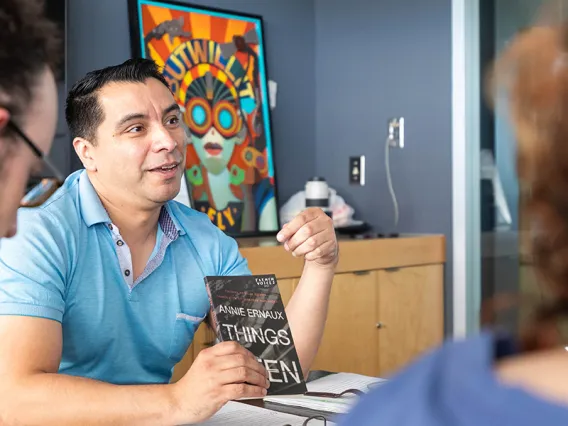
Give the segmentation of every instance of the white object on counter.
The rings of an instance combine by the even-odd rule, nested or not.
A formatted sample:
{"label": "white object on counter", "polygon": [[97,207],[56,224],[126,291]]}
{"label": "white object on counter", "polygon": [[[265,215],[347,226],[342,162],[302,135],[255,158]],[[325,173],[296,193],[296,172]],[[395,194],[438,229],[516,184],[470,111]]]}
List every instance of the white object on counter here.
{"label": "white object on counter", "polygon": [[[329,206],[331,210],[335,228],[349,226],[357,222],[352,219],[355,212],[353,208],[347,204],[343,198],[337,194],[337,191],[330,187]],[[280,219],[282,224],[289,222],[305,209],[305,191],[299,191],[281,206],[280,211]]]}

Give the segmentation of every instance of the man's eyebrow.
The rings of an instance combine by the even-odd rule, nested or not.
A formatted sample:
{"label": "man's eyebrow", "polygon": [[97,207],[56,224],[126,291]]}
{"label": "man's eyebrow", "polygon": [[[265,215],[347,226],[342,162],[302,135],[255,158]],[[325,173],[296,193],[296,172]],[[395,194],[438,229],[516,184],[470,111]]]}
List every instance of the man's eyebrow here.
{"label": "man's eyebrow", "polygon": [[164,116],[170,113],[175,111],[179,113],[181,110],[178,104],[174,102],[174,103],[170,105],[170,106],[163,110],[163,114],[162,115]]}
{"label": "man's eyebrow", "polygon": [[132,120],[140,119],[144,119],[147,118],[147,115],[142,113],[132,113],[122,117],[116,125],[116,129],[120,127],[126,123]]}
{"label": "man's eyebrow", "polygon": [[[149,117],[145,114],[141,113],[133,113],[124,116],[120,119],[116,125],[116,128],[120,128],[122,126],[126,123],[132,120],[142,119],[146,119]],[[162,115],[164,116],[174,111],[181,112],[181,110],[178,104],[174,102],[171,105],[164,109]]]}

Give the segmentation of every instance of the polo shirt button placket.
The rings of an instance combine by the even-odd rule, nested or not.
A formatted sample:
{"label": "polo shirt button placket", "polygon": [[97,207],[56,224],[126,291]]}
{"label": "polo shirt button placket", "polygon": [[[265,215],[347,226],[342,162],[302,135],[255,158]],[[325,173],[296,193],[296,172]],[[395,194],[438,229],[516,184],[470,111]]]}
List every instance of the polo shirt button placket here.
{"label": "polo shirt button placket", "polygon": [[132,291],[132,280],[127,278],[131,276],[131,265],[129,265],[126,259],[129,256],[125,256],[128,254],[126,245],[120,234],[118,229],[114,225],[109,223],[108,228],[112,232],[115,243],[118,248],[117,253],[119,261],[122,271],[124,275],[127,279],[127,283]]}

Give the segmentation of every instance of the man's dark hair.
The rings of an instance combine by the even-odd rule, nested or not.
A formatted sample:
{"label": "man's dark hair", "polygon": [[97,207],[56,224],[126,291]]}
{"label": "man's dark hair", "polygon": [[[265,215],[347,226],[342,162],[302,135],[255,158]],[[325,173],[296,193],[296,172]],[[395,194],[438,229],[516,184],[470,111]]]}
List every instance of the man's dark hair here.
{"label": "man's dark hair", "polygon": [[143,83],[151,77],[161,81],[169,90],[169,86],[155,62],[149,59],[135,58],[128,60],[121,64],[104,68],[90,72],[73,86],[67,97],[66,106],[66,120],[73,138],[80,137],[95,143],[96,132],[99,126],[104,120],[104,113],[98,101],[97,92],[109,83],[118,82],[134,82]]}
{"label": "man's dark hair", "polygon": [[7,99],[2,99],[0,106],[8,108],[13,116],[18,117],[24,113],[32,99],[34,87],[37,83],[38,78],[48,66],[54,73],[60,59],[60,49],[61,37],[56,24],[45,17],[44,1],[40,0],[0,0],[0,94]]}

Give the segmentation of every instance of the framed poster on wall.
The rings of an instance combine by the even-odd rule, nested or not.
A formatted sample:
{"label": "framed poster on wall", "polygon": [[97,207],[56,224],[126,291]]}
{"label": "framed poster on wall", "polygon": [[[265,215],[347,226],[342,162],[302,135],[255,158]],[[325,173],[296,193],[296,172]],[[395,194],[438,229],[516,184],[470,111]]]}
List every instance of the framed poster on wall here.
{"label": "framed poster on wall", "polygon": [[275,169],[268,94],[264,39],[262,18],[258,16],[170,1],[129,0],[129,15],[133,56],[153,59],[159,66],[182,110],[190,141],[187,148],[185,171],[193,208],[208,215],[212,222],[227,234],[235,237],[275,234],[279,227]]}

